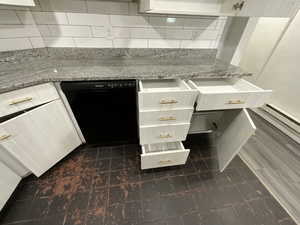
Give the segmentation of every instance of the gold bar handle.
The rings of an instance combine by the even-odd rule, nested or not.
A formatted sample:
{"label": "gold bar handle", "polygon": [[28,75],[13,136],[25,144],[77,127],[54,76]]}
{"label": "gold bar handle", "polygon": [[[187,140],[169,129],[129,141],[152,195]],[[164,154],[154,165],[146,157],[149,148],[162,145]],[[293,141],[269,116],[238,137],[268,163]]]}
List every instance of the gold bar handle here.
{"label": "gold bar handle", "polygon": [[2,141],[9,138],[10,137],[12,136],[10,135],[4,135],[0,136],[0,141]]}
{"label": "gold bar handle", "polygon": [[162,139],[165,138],[169,138],[173,137],[169,134],[163,135],[162,134],[158,137]]}
{"label": "gold bar handle", "polygon": [[239,100],[230,100],[226,103],[229,104],[243,104],[246,102]]}
{"label": "gold bar handle", "polygon": [[172,116],[168,117],[160,117],[159,120],[162,121],[167,121],[176,120],[176,118]]}
{"label": "gold bar handle", "polygon": [[176,100],[162,100],[161,99],[160,104],[175,104],[179,102]]}
{"label": "gold bar handle", "polygon": [[10,105],[14,105],[25,102],[30,101],[32,101],[33,98],[31,97],[26,97],[26,98],[18,100],[13,101],[8,104]]}
{"label": "gold bar handle", "polygon": [[159,164],[163,165],[172,163],[174,161],[170,160],[161,160],[160,159]]}

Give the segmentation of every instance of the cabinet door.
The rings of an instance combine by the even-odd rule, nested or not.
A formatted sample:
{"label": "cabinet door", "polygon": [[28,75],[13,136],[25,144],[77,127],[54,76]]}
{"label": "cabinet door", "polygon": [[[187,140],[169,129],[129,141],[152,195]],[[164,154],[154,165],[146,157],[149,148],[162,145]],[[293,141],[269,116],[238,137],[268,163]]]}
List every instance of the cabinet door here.
{"label": "cabinet door", "polygon": [[241,149],[242,147],[247,141],[255,132],[256,128],[248,113],[246,109],[232,110],[224,111],[223,116],[217,124],[218,129],[217,134],[217,151],[219,166],[221,173],[228,165]]}
{"label": "cabinet door", "polygon": [[0,210],[2,209],[6,202],[8,200],[20,181],[21,179],[21,177],[19,176],[5,165],[0,161],[0,185],[1,189],[0,194]]}
{"label": "cabinet door", "polygon": [[0,0],[0,4],[16,5],[19,6],[35,6],[34,0]]}
{"label": "cabinet door", "polygon": [[82,143],[71,121],[61,100],[56,100],[21,115],[5,122],[0,125],[0,136],[4,137],[0,144],[15,157],[20,161],[38,177]]}
{"label": "cabinet door", "polygon": [[237,11],[239,11],[237,15],[239,16],[260,17],[290,17],[297,11],[299,3],[299,0],[241,0],[239,4],[243,4],[242,9]]}

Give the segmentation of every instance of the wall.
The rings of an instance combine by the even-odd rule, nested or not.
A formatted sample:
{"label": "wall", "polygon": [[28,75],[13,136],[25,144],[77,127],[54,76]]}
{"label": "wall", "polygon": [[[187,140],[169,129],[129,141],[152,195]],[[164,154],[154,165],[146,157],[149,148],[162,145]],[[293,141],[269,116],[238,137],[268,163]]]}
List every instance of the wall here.
{"label": "wall", "polygon": [[274,92],[269,102],[271,104],[278,108],[283,112],[291,116],[296,120],[300,122],[300,103],[299,98],[300,94],[299,83],[299,69],[300,47],[299,49],[300,31],[299,29],[300,25],[300,12],[299,12],[288,27],[274,51],[272,55],[261,73],[257,79],[256,83],[264,88],[273,89]]}
{"label": "wall", "polygon": [[167,16],[150,16],[138,14],[137,9],[137,3],[120,1],[116,2],[111,1],[87,0],[36,0],[36,7],[30,9],[23,7],[0,6],[0,51],[46,47],[92,47],[104,48],[102,47],[129,48],[217,48],[221,38],[227,17],[177,17],[175,23],[166,23]]}
{"label": "wall", "polygon": [[254,31],[250,34],[251,38],[250,38],[240,59],[239,65],[245,70],[254,74],[248,80],[255,83],[258,77],[262,71],[265,65],[272,53],[275,47],[287,25],[290,19],[286,18],[251,18],[249,24],[253,23],[254,27]]}

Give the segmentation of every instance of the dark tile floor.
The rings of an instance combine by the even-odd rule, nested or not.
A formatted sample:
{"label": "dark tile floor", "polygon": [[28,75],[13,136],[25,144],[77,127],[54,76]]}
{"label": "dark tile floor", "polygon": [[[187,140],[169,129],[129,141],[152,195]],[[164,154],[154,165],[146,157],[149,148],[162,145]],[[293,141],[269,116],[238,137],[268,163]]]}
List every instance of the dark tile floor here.
{"label": "dark tile floor", "polygon": [[31,176],[23,180],[6,206],[1,213],[0,224],[49,225],[132,225],[136,224],[147,225],[256,225],[291,225],[295,224],[275,200],[240,159],[236,157],[226,170],[222,173],[217,172],[216,159],[207,137],[197,138],[198,142],[188,140],[184,145],[192,150],[186,165],[161,169],[140,171],[139,146],[133,145],[110,147],[92,147],[84,146],[77,149],[40,178]]}

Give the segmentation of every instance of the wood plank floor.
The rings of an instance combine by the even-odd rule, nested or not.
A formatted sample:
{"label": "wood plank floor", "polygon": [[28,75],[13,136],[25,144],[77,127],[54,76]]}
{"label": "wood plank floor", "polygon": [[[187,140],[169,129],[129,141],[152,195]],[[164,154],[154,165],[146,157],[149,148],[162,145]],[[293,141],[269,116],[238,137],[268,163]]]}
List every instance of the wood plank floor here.
{"label": "wood plank floor", "polygon": [[257,127],[256,133],[246,144],[240,154],[242,159],[250,168],[267,188],[286,210],[295,221],[298,224],[300,224],[300,145],[256,114],[252,112],[251,115]]}

